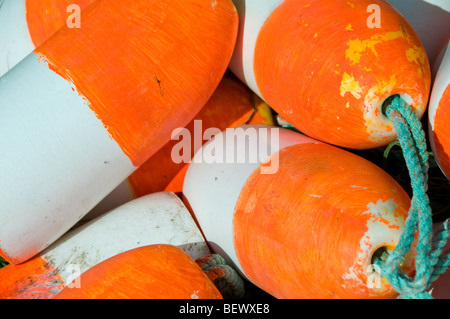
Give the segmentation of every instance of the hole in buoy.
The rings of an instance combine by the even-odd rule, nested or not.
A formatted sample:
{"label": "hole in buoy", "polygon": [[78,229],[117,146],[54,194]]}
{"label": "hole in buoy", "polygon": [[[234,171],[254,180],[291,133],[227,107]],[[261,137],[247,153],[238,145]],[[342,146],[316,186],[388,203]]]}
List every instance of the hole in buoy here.
{"label": "hole in buoy", "polygon": [[386,111],[388,106],[392,101],[395,98],[400,97],[400,94],[395,94],[390,96],[383,102],[382,107],[382,114],[387,117]]}
{"label": "hole in buoy", "polygon": [[392,250],[387,246],[382,246],[375,250],[373,254],[372,253],[371,264],[373,265],[377,264],[377,262],[378,260],[385,261],[386,259],[389,255]]}
{"label": "hole in buoy", "polygon": [[367,274],[367,287],[373,289],[379,289],[383,287],[382,283],[383,281],[381,273],[382,273],[380,267],[382,267],[392,250],[392,248],[388,246],[381,246],[374,251],[372,255],[370,264],[366,270]]}

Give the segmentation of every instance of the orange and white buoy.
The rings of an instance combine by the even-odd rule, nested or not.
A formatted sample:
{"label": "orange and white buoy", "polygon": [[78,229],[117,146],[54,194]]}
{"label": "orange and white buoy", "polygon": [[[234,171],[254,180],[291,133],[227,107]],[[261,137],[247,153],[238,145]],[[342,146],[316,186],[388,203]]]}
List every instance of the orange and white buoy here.
{"label": "orange and white buoy", "polygon": [[274,120],[269,106],[231,73],[226,73],[216,90],[206,104],[190,123],[177,134],[173,135],[171,140],[155,154],[152,156],[86,215],[83,220],[91,219],[134,198],[160,191],[170,191],[176,193],[181,193],[185,173],[192,157],[199,148],[216,133],[220,132],[230,127],[234,127],[244,124],[255,124],[274,125]]}
{"label": "orange and white buoy", "polygon": [[[379,147],[395,140],[396,134],[393,125],[382,113],[383,104],[390,95],[399,94],[409,103],[419,117],[423,115],[427,105],[430,88],[430,69],[427,55],[419,38],[408,22],[388,2],[381,0],[343,0],[331,1],[313,0],[309,1],[283,0],[236,0],[235,4],[240,16],[240,29],[236,46],[229,68],[287,121],[300,131],[313,138],[347,148],[360,149]],[[372,21],[369,7],[377,6],[381,16],[380,28]]]}
{"label": "orange and white buoy", "polygon": [[233,51],[238,27],[237,13],[231,0],[209,2],[194,0],[180,2],[132,0],[99,0],[82,10],[82,29],[71,29],[64,27],[0,79],[0,150],[3,175],[0,184],[1,207],[0,218],[0,248],[2,257],[15,264],[25,261],[43,250],[71,227],[137,168],[169,141],[173,130],[188,124],[206,103],[218,85],[225,72]]}
{"label": "orange and white buoy", "polygon": [[202,235],[191,215],[178,197],[170,192],[159,192],[136,199],[71,230],[41,253],[32,259],[17,265],[10,264],[0,270],[0,299],[45,299],[50,298],[61,291],[65,287],[78,287],[81,283],[75,280],[80,274],[109,258],[126,251],[147,245],[162,244],[169,244],[182,248],[193,260],[211,254]]}
{"label": "orange and white buoy", "polygon": [[81,19],[78,13],[96,0],[2,0],[0,3],[0,77],[13,67],[48,39],[61,28],[65,25],[76,28],[80,27]]}
{"label": "orange and white buoy", "polygon": [[83,284],[78,288],[66,287],[52,299],[222,299],[222,295],[213,283],[191,257],[186,254],[182,249],[171,245],[152,245],[133,249],[109,258],[80,275],[79,280]]}
{"label": "orange and white buoy", "polygon": [[434,64],[433,70],[434,78],[433,87],[430,99],[428,114],[428,123],[430,144],[436,160],[445,176],[450,180],[450,130],[449,126],[450,116],[450,38],[449,36]]}
{"label": "orange and white buoy", "polygon": [[448,21],[450,21],[450,2],[446,0],[386,0],[390,3],[406,18],[418,35],[426,51],[430,61],[434,60],[439,52],[442,43],[450,33],[450,25]]}
{"label": "orange and white buoy", "polygon": [[[186,174],[183,190],[185,204],[195,216],[208,244],[214,252],[221,255],[246,278],[263,290],[277,298],[386,298],[398,296],[396,292],[378,272],[374,262],[378,256],[393,250],[398,243],[410,205],[410,200],[407,194],[393,178],[374,164],[354,154],[283,128],[260,126],[243,126],[222,133],[206,144],[194,157]],[[405,262],[405,273],[411,271],[413,257],[411,253]]]}

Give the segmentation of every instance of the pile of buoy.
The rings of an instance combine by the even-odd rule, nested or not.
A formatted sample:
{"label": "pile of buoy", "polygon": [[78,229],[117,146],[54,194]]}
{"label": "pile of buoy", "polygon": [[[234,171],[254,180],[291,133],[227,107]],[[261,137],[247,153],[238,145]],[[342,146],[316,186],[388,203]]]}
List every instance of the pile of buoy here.
{"label": "pile of buoy", "polygon": [[[448,221],[434,222],[427,196],[429,159],[438,166],[441,180],[448,184],[450,171],[450,3],[445,0],[416,0],[417,8],[403,0],[173,0],[0,0],[0,254],[6,265],[0,268],[0,299],[251,299],[253,289],[278,299],[450,298],[448,267]],[[391,149],[395,142],[400,144],[411,180],[401,181],[360,152]],[[418,288],[417,275],[426,277]]]}

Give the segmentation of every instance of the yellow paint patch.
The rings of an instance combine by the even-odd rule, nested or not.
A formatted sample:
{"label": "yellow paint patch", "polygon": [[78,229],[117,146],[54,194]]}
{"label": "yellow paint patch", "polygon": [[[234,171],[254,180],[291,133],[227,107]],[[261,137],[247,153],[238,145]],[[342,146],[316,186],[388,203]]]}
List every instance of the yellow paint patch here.
{"label": "yellow paint patch", "polygon": [[349,24],[346,26],[346,30],[349,31],[353,31],[352,26],[353,25]]}
{"label": "yellow paint patch", "polygon": [[383,34],[377,34],[366,40],[354,39],[347,42],[348,48],[346,51],[346,58],[352,62],[352,65],[359,63],[362,56],[365,51],[369,51],[377,57],[379,57],[375,49],[376,45],[384,41],[388,41],[396,39],[400,37],[404,37],[403,31],[398,31],[396,32],[390,32]]}
{"label": "yellow paint patch", "polygon": [[420,65],[425,63],[427,58],[426,54],[423,48],[415,46],[414,47],[407,50],[406,53],[406,54],[408,61],[413,62]]}
{"label": "yellow paint patch", "polygon": [[351,93],[356,99],[360,99],[363,92],[363,88],[359,85],[359,82],[352,76],[354,75],[349,75],[348,73],[344,72],[343,77],[341,82],[340,91],[341,96],[345,96],[347,92]]}
{"label": "yellow paint patch", "polygon": [[362,52],[363,52],[369,49],[376,56],[378,56],[376,51],[375,49],[375,45],[380,42],[376,40],[366,40],[362,41],[358,39],[354,39],[356,40],[351,40],[347,43],[348,47],[347,51],[346,52],[346,58],[350,60],[351,61],[353,65],[359,63],[362,56]]}
{"label": "yellow paint patch", "polygon": [[317,38],[318,37],[318,33],[315,33],[314,36],[314,38]]}
{"label": "yellow paint patch", "polygon": [[354,4],[350,2],[347,2],[347,4],[353,8],[354,8]]}
{"label": "yellow paint patch", "polygon": [[425,50],[421,47],[414,46],[406,51],[406,55],[409,62],[417,63],[415,64],[419,65],[419,67],[417,72],[419,77],[422,77],[425,71],[424,72],[424,67],[427,62],[427,56]]}
{"label": "yellow paint patch", "polygon": [[393,88],[397,85],[397,81],[394,73],[389,80],[381,81],[367,91],[364,103],[364,113],[363,115],[367,129],[370,136],[369,139],[375,142],[390,142],[395,139],[393,124],[385,116],[380,116],[383,102],[380,98],[381,97],[389,96],[398,92],[393,92]]}

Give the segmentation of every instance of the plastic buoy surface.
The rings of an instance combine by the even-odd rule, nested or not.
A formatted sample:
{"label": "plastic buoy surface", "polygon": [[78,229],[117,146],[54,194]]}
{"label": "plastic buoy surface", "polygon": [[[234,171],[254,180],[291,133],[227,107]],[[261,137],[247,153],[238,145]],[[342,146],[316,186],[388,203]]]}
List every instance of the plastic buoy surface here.
{"label": "plastic buoy surface", "polygon": [[[184,200],[193,212],[208,243],[214,252],[220,254],[240,270],[241,274],[263,290],[278,298],[391,298],[398,294],[377,272],[373,262],[381,254],[388,253],[395,248],[400,238],[410,204],[409,196],[394,179],[374,164],[351,153],[285,129],[249,126],[235,134],[238,139],[255,135],[259,138],[249,140],[247,148],[233,146],[230,137],[224,133],[205,145],[203,154],[196,154],[187,172],[183,190]],[[272,150],[258,160],[239,163],[214,161],[204,155],[223,148],[225,153],[234,150],[239,154],[252,158],[261,151],[257,148]],[[410,271],[411,262],[414,256],[410,255],[405,263],[405,272]],[[279,142],[271,137],[278,131]],[[268,170],[273,165],[274,170]]]}
{"label": "plastic buoy surface", "polygon": [[111,257],[128,250],[147,245],[160,244],[170,244],[181,248],[194,260],[210,253],[201,233],[189,212],[178,197],[170,192],[162,192],[144,196],[134,200],[71,230],[41,253],[32,259],[17,265],[10,264],[0,270],[0,298],[23,299],[45,299],[50,298],[67,286],[75,287],[81,284],[75,280],[78,276],[97,264]]}
{"label": "plastic buoy surface", "polygon": [[[405,18],[387,2],[366,0],[360,1],[327,1],[315,0],[306,2],[293,0],[236,0],[235,4],[240,14],[240,30],[236,47],[230,66],[231,70],[243,80],[286,120],[300,131],[313,138],[347,148],[363,149],[383,146],[395,140],[397,136],[392,124],[382,113],[383,102],[391,95],[400,94],[411,106],[420,118],[427,107],[430,89],[430,69],[427,55],[421,42],[416,33]],[[370,5],[378,5],[381,21],[381,28],[369,26],[368,21],[371,13],[367,11]]]}
{"label": "plastic buoy surface", "polygon": [[75,23],[74,28],[81,27],[81,11],[96,0],[4,0],[0,2],[0,77],[13,67],[65,25]]}
{"label": "plastic buoy surface", "polygon": [[152,156],[86,215],[83,219],[91,219],[107,210],[112,209],[129,200],[148,194],[161,191],[170,191],[176,193],[181,193],[185,174],[190,161],[198,149],[215,134],[229,127],[234,127],[244,124],[258,124],[273,125],[274,121],[270,107],[265,103],[246,86],[231,73],[226,73],[216,90],[206,104],[190,123],[184,128],[180,128],[172,134],[171,140],[155,154]]}
{"label": "plastic buoy surface", "polygon": [[450,126],[449,128],[450,119],[450,38],[449,38],[442,49],[440,54],[437,58],[433,70],[435,75],[428,112],[429,118],[428,124],[430,143],[436,160],[445,176],[450,180]]}
{"label": "plastic buoy surface", "polygon": [[187,125],[207,102],[224,75],[234,47],[238,25],[237,13],[231,0],[221,0],[213,3],[196,0],[179,2],[99,0],[83,10],[83,27],[76,30],[63,28],[0,79],[0,154],[7,154],[1,157],[0,165],[5,173],[0,184],[1,207],[0,220],[0,248],[2,257],[15,264],[25,261],[49,246],[141,165],[169,141],[173,129]]}
{"label": "plastic buoy surface", "polygon": [[110,258],[93,267],[81,275],[79,279],[82,284],[81,288],[65,288],[52,299],[222,299],[221,294],[199,266],[180,248],[169,245],[151,245],[127,251]]}

